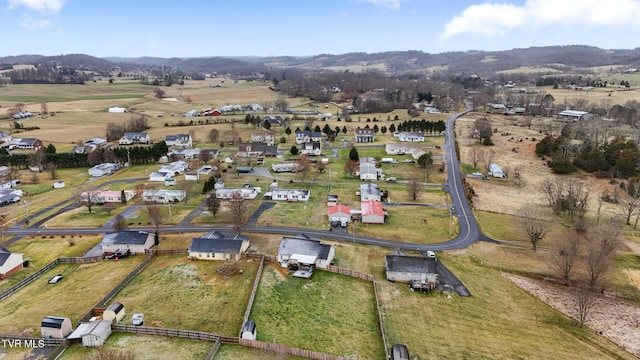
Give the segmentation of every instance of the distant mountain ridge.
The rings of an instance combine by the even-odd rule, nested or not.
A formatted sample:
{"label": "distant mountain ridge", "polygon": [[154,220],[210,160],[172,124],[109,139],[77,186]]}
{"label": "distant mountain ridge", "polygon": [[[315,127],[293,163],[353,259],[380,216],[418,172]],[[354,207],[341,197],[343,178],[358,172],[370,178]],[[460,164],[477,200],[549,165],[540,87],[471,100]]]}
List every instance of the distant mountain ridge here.
{"label": "distant mountain ridge", "polygon": [[27,55],[0,57],[0,64],[52,64],[74,68],[98,71],[107,71],[115,67],[127,68],[138,67],[166,67],[179,69],[186,73],[221,73],[246,74],[268,70],[294,68],[304,70],[360,70],[373,69],[394,74],[421,72],[444,67],[450,72],[486,74],[517,68],[524,65],[541,67],[552,64],[565,66],[569,68],[580,68],[613,65],[619,65],[638,68],[640,64],[640,48],[607,50],[584,45],[533,47],[500,51],[479,51],[451,52],[432,54],[414,50],[371,53],[322,54],[304,57],[284,56],[258,57],[226,57],[222,56],[183,58],[174,57],[170,58],[148,57],[131,58],[117,57],[98,58],[82,54],[72,54],[53,56]]}

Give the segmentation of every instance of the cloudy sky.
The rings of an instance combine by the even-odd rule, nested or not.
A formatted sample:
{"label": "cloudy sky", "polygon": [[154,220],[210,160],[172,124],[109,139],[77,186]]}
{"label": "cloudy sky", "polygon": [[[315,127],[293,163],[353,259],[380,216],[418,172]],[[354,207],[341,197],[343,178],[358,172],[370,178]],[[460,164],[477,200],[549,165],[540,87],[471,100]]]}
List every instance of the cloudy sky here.
{"label": "cloudy sky", "polygon": [[100,57],[115,56],[128,57],[149,56],[166,57],[306,55],[416,50],[432,53],[473,50],[502,50],[535,46],[582,44],[609,49],[630,49],[640,46],[640,0],[314,0],[184,0],[180,1],[120,0],[0,0],[0,56],[29,54],[52,55],[79,53]]}

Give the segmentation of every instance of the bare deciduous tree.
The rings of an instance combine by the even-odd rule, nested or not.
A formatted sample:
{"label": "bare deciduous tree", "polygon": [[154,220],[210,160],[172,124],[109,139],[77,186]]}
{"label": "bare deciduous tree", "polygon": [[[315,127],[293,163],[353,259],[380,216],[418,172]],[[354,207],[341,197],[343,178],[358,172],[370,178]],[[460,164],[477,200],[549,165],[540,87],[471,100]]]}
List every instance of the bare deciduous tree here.
{"label": "bare deciduous tree", "polygon": [[156,240],[156,246],[159,242],[159,230],[163,220],[164,216],[164,212],[161,206],[155,205],[147,205],[146,208],[149,223],[154,227],[156,237],[155,242]]}
{"label": "bare deciduous tree", "polygon": [[121,214],[117,214],[115,217],[114,221],[113,226],[114,231],[118,232],[127,230],[129,227],[128,223],[125,217]]}
{"label": "bare deciduous tree", "polygon": [[639,210],[640,206],[640,199],[632,196],[624,192],[618,199],[618,204],[619,202],[621,212],[625,219],[626,225],[630,225],[630,221],[633,215]]}
{"label": "bare deciduous tree", "polygon": [[311,168],[311,162],[308,155],[302,155],[296,162],[297,167],[297,171],[300,175],[301,179],[301,182],[304,182],[308,173]]}
{"label": "bare deciduous tree", "polygon": [[210,130],[208,136],[210,141],[215,143],[216,142],[219,140],[219,130],[214,128]]}
{"label": "bare deciduous tree", "polygon": [[422,185],[420,181],[417,177],[413,176],[415,177],[410,178],[407,183],[407,191],[409,195],[413,201],[416,201],[420,193],[420,192]]}
{"label": "bare deciduous tree", "polygon": [[86,207],[90,215],[94,207],[100,204],[101,200],[100,195],[99,197],[100,192],[94,189],[91,189],[80,192],[82,193],[78,197],[80,205]]}
{"label": "bare deciduous tree", "polygon": [[483,150],[476,146],[473,146],[468,152],[469,161],[472,163],[474,169],[476,169],[478,164],[482,161],[483,157]]}
{"label": "bare deciduous tree", "polygon": [[488,172],[490,170],[490,166],[494,159],[495,155],[494,150],[485,149],[482,153],[483,161],[485,165],[485,170]]}
{"label": "bare deciduous tree", "polygon": [[229,210],[232,216],[232,220],[235,232],[239,234],[241,231],[244,217],[247,211],[247,205],[245,200],[240,192],[234,192],[229,200]]}
{"label": "bare deciduous tree", "polygon": [[531,206],[526,206],[521,209],[520,213],[522,217],[522,225],[532,245],[533,250],[536,251],[538,243],[543,240],[547,233],[549,226],[548,220],[543,216],[541,211]]}
{"label": "bare deciduous tree", "polygon": [[548,204],[552,210],[554,214],[559,215],[561,211],[561,201],[563,197],[564,191],[564,182],[560,179],[555,180],[548,178],[541,183],[541,190]]}
{"label": "bare deciduous tree", "polygon": [[580,253],[580,235],[573,233],[558,240],[558,243],[552,253],[550,261],[552,265],[559,271],[565,283],[568,284],[572,273],[575,269],[576,263],[578,261]]}
{"label": "bare deciduous tree", "polygon": [[219,199],[214,195],[216,194],[210,194],[206,199],[206,206],[208,210],[213,216],[215,218],[220,209],[221,203],[220,199]]}
{"label": "bare deciduous tree", "polygon": [[588,319],[591,310],[593,306],[595,301],[595,297],[593,293],[587,289],[581,288],[575,289],[575,295],[577,316],[580,326],[585,326],[584,325]]}

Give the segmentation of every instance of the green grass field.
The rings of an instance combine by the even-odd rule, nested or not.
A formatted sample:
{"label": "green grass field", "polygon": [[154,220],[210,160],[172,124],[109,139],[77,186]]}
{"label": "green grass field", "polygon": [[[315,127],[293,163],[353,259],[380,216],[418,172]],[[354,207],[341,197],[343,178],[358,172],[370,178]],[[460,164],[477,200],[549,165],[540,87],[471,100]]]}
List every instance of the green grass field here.
{"label": "green grass field", "polygon": [[258,330],[257,335],[259,341],[275,342],[294,347],[298,347],[337,355],[367,359],[384,359],[382,344],[376,325],[377,317],[372,285],[366,281],[322,271],[318,271],[308,280],[296,278],[282,274],[280,270],[269,266],[264,270],[250,319],[256,322]]}
{"label": "green grass field", "polygon": [[293,356],[288,356],[267,351],[258,350],[253,348],[236,345],[222,344],[215,356],[215,360],[271,360],[275,359],[284,360],[303,360],[304,358]]}

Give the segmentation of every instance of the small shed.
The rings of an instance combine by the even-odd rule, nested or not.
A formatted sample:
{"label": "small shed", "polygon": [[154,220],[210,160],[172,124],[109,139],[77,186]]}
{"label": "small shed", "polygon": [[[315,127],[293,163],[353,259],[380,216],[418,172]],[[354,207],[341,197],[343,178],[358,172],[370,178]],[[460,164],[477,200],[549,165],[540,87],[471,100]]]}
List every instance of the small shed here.
{"label": "small shed", "polygon": [[114,302],[107,308],[105,310],[103,314],[103,319],[106,320],[112,321],[116,323],[118,323],[122,320],[125,315],[125,309],[123,305],[119,302]]}
{"label": "small shed", "polygon": [[57,189],[64,188],[66,185],[64,181],[60,180],[58,181],[57,181],[53,184],[53,188]]}
{"label": "small shed", "polygon": [[82,345],[86,347],[95,347],[104,345],[106,341],[111,334],[112,330],[111,327],[112,323],[111,321],[102,319],[102,320],[93,321],[86,323],[81,323],[68,337],[69,340],[82,339]]}
{"label": "small shed", "polygon": [[61,339],[67,337],[72,331],[72,324],[69,318],[50,316],[46,316],[41,323],[41,329],[42,337],[47,338],[56,338]]}
{"label": "small shed", "polygon": [[391,360],[411,360],[408,350],[408,349],[405,345],[401,344],[395,344],[392,346],[391,353]]}
{"label": "small shed", "polygon": [[244,323],[241,333],[241,338],[243,339],[252,340],[256,340],[256,326],[255,322],[251,321],[248,321]]}

